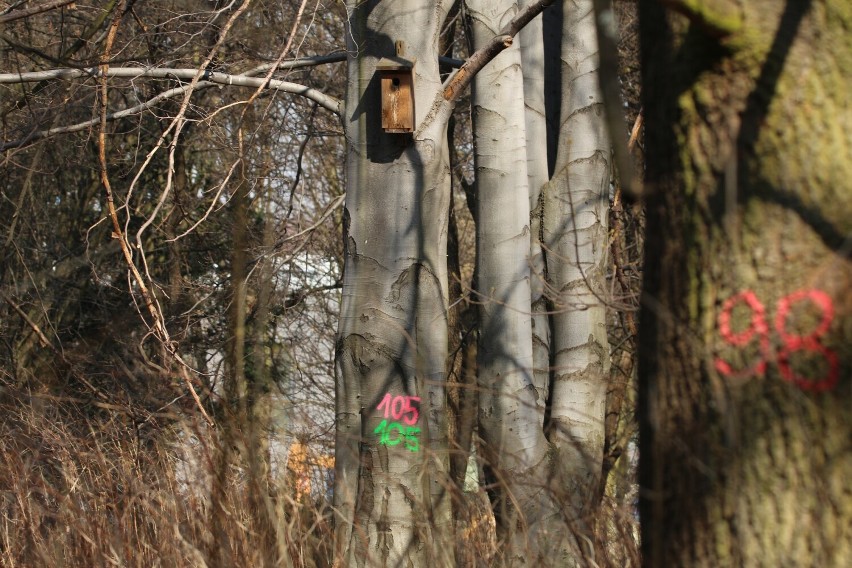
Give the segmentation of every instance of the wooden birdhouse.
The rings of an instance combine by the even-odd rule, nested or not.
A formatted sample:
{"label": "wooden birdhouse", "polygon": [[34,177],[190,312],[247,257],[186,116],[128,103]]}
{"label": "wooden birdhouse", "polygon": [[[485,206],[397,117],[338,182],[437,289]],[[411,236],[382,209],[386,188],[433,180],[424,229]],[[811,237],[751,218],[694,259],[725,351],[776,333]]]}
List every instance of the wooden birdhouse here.
{"label": "wooden birdhouse", "polygon": [[394,57],[384,58],[379,61],[376,68],[380,80],[381,90],[381,103],[382,129],[388,133],[412,133],[415,129],[414,67],[416,60],[410,60],[398,55]]}

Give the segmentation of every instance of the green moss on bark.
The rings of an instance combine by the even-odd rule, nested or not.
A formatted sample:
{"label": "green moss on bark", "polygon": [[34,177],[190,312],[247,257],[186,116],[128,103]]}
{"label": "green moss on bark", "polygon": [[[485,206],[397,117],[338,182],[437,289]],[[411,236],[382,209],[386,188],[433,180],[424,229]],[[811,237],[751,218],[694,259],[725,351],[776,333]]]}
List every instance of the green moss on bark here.
{"label": "green moss on bark", "polygon": [[[676,146],[656,137],[648,147],[649,178],[646,185],[656,192],[649,201],[648,265],[640,360],[641,405],[644,410],[642,484],[648,490],[642,505],[646,562],[653,566],[709,566],[732,565],[813,566],[852,564],[852,489],[843,484],[852,464],[848,449],[852,426],[846,418],[852,378],[852,270],[848,242],[852,221],[852,117],[849,111],[852,11],[847,1],[793,2],[766,0],[742,5],[742,25],[723,37],[713,36],[695,22],[673,25],[675,51],[651,62],[645,79],[647,120],[662,132],[671,132]],[[729,332],[721,332],[723,302],[737,294],[746,294],[753,306],[742,300],[730,309]],[[813,381],[827,377],[833,368],[839,380],[824,393],[813,390]],[[734,372],[720,371],[719,360],[728,363]],[[791,373],[801,377],[800,385],[790,381]],[[821,306],[813,297],[831,299]],[[710,11],[720,4],[704,1]]]}

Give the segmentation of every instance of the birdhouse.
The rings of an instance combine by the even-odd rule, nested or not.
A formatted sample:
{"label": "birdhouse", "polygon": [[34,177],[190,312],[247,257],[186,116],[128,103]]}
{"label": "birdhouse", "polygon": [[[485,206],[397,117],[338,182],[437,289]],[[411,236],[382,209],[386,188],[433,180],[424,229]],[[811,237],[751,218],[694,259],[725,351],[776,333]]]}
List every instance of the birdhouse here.
{"label": "birdhouse", "polygon": [[410,60],[398,55],[394,57],[384,58],[379,61],[376,68],[379,76],[381,88],[381,103],[382,129],[388,133],[409,133],[415,130],[414,70],[415,60]]}

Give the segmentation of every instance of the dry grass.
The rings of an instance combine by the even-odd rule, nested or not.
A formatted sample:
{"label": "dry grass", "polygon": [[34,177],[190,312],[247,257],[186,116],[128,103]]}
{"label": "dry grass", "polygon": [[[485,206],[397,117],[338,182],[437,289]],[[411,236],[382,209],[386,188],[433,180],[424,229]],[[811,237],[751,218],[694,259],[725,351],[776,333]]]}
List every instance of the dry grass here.
{"label": "dry grass", "polygon": [[[291,496],[299,494],[295,484],[288,489],[286,477],[270,490],[264,517],[258,513],[256,494],[237,470],[225,494],[220,526],[213,529],[211,503],[217,454],[213,431],[184,422],[135,424],[126,413],[97,411],[56,397],[17,392],[9,385],[0,386],[0,567],[58,566],[195,567],[226,565],[319,567],[332,565],[331,510],[320,501],[306,497],[297,502]],[[637,525],[631,496],[621,493],[630,484],[613,484],[600,510],[596,559],[590,566],[638,566]],[[485,495],[470,494],[465,518],[457,520],[456,538],[464,554],[458,560],[462,566],[488,566],[496,551],[493,517]],[[273,530],[264,530],[262,518],[272,518]]]}
{"label": "dry grass", "polygon": [[[275,554],[268,549],[269,538],[263,538],[246,484],[237,481],[227,489],[222,533],[212,538],[210,501],[214,448],[210,433],[195,430],[198,468],[193,480],[177,473],[184,457],[174,443],[174,424],[158,427],[153,424],[135,424],[118,413],[91,415],[91,410],[54,398],[12,392],[8,386],[0,386],[0,551],[0,566],[57,566],[198,567],[219,564],[224,550],[237,566],[262,566]],[[324,566],[329,565],[329,515],[319,504],[295,503],[285,497],[272,500],[283,548],[289,558],[276,558],[275,565]]]}
{"label": "dry grass", "polygon": [[[261,492],[251,482],[243,469],[232,467],[225,492],[214,492],[220,456],[216,430],[178,414],[155,416],[126,402],[66,392],[69,388],[40,386],[38,391],[19,388],[0,368],[0,567],[58,566],[79,567],[112,566],[141,567],[268,566],[321,567],[333,565],[331,510],[316,491],[308,495],[288,464],[279,464],[279,478]],[[639,566],[638,523],[635,513],[635,457],[624,451],[611,471],[596,523],[595,558],[587,566],[614,567]],[[502,546],[496,539],[494,517],[484,491],[458,494],[455,525],[456,559],[459,566],[494,566]],[[213,522],[212,496],[223,494],[218,524]],[[567,504],[571,495],[560,495]]]}

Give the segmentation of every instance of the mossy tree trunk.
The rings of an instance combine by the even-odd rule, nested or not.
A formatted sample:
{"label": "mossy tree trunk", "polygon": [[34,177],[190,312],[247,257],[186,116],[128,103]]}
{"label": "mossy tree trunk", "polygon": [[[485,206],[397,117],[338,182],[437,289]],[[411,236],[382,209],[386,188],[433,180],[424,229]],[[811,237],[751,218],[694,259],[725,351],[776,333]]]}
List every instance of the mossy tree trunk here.
{"label": "mossy tree trunk", "polygon": [[647,566],[852,566],[852,460],[849,409],[852,369],[852,263],[850,257],[852,226],[852,116],[848,104],[852,80],[852,7],[847,0],[738,2],[722,0],[697,2],[667,1],[673,12],[666,14],[658,2],[644,2],[641,14],[647,161],[647,255],[640,337],[641,494],[644,558]]}

